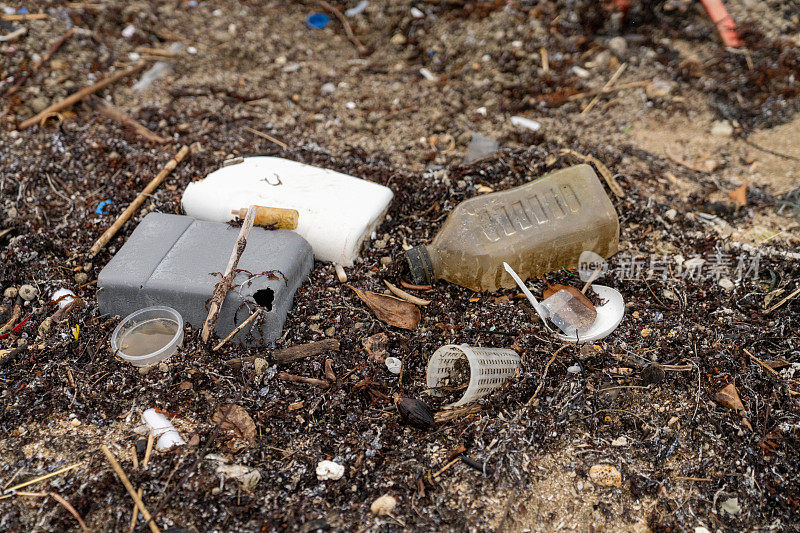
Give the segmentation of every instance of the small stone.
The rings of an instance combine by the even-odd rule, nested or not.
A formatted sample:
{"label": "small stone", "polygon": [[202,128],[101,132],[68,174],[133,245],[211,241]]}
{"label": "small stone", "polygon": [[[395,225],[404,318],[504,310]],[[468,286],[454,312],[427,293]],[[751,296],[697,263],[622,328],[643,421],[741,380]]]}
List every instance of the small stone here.
{"label": "small stone", "polygon": [[385,257],[381,257],[380,261],[383,266],[389,266],[392,262],[392,258],[388,256],[383,256]]}
{"label": "small stone", "polygon": [[32,301],[38,295],[38,290],[33,286],[28,284],[24,284],[19,289],[19,295],[23,300],[28,301]]}
{"label": "small stone", "polygon": [[386,357],[385,362],[386,366],[389,372],[393,374],[399,375],[401,371],[402,365],[402,361],[395,357]]}
{"label": "small stone", "polygon": [[618,469],[615,466],[606,464],[598,464],[591,467],[589,473],[590,479],[597,485],[611,487],[621,487],[622,476]]}
{"label": "small stone", "polygon": [[388,494],[385,494],[376,499],[372,504],[370,508],[373,515],[380,516],[391,514],[396,506],[397,500],[392,496]]}
{"label": "small stone", "polygon": [[266,360],[262,358],[256,358],[254,361],[254,366],[256,374],[256,375],[260,375],[263,374],[264,370],[267,366],[267,364],[268,364]]}
{"label": "small stone", "polygon": [[677,210],[673,209],[669,209],[666,213],[665,211],[665,217],[669,220],[674,220],[677,215]]}
{"label": "small stone", "polygon": [[17,294],[18,296],[18,291],[16,287],[9,287],[5,289],[3,294],[4,298],[9,298],[11,299],[16,298]]}
{"label": "small stone", "polygon": [[324,333],[328,337],[333,337],[335,334],[335,327],[331,326],[332,327],[327,328]]}
{"label": "small stone", "polygon": [[39,96],[33,99],[27,104],[36,115],[48,107],[50,104],[49,100],[43,96]]}
{"label": "small stone", "polygon": [[732,280],[728,278],[724,277],[720,279],[719,278],[718,284],[720,287],[726,290],[733,290],[735,286]]}
{"label": "small stone", "polygon": [[138,368],[140,375],[146,375],[151,370],[152,366],[144,366]]}
{"label": "small stone", "polygon": [[158,365],[158,370],[161,372],[168,372],[169,370],[169,366],[165,363],[164,362],[160,362]]}
{"label": "small stone", "polygon": [[46,317],[39,326],[37,331],[40,337],[45,337],[52,327],[54,321],[52,317]]}
{"label": "small stone", "polygon": [[395,33],[392,37],[390,41],[393,44],[398,45],[402,45],[406,43],[406,37],[400,33]]}
{"label": "small stone", "polygon": [[733,127],[730,122],[723,120],[719,121],[715,121],[712,125],[711,130],[711,134],[715,136],[726,137],[732,136],[734,131]]}
{"label": "small stone", "polygon": [[581,369],[580,365],[575,364],[567,368],[567,373],[577,374],[581,372]]}
{"label": "small stone", "polygon": [[670,95],[674,88],[674,83],[669,81],[661,80],[656,80],[646,86],[645,91],[646,95],[650,98],[664,98]]}
{"label": "small stone", "polygon": [[326,83],[321,87],[320,91],[321,95],[326,96],[334,93],[336,89],[335,85],[332,83]]}
{"label": "small stone", "polygon": [[316,475],[319,480],[337,480],[343,477],[345,469],[344,466],[329,460],[324,460],[319,462],[316,468]]}
{"label": "small stone", "polygon": [[617,36],[611,39],[608,43],[608,47],[615,55],[619,57],[624,55],[627,51],[627,44],[626,40],[622,37]]}
{"label": "small stone", "polygon": [[74,427],[79,427],[81,424],[80,420],[76,419],[78,418],[72,418],[74,419],[70,420],[70,425]]}
{"label": "small stone", "polygon": [[623,447],[628,445],[628,441],[626,437],[625,436],[621,436],[617,438],[613,440],[612,439],[611,445],[617,447]]}
{"label": "small stone", "polygon": [[88,274],[84,272],[77,272],[74,277],[75,281],[78,285],[82,285],[88,282]]}

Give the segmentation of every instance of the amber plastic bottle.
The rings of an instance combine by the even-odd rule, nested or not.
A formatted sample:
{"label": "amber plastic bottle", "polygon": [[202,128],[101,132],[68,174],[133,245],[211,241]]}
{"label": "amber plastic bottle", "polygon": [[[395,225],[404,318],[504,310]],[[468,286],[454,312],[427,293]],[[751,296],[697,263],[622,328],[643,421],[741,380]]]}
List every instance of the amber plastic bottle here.
{"label": "amber plastic bottle", "polygon": [[619,223],[615,209],[593,169],[587,165],[577,165],[547,175],[530,183],[509,190],[476,197],[462,202],[450,214],[436,237],[429,245],[412,248],[405,253],[414,283],[428,284],[437,279],[443,279],[476,291],[490,291],[514,287],[515,283],[504,269],[503,262],[508,262],[523,279],[539,276],[558,269],[577,267],[580,253],[589,249],[607,259],[617,251],[619,240]]}

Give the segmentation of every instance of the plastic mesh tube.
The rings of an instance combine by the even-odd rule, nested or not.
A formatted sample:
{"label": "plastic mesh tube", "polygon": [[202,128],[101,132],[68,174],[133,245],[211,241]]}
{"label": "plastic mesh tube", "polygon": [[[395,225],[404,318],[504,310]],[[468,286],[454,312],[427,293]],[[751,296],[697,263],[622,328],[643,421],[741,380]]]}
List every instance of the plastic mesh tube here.
{"label": "plastic mesh tube", "polygon": [[471,347],[463,343],[462,345],[445,345],[438,349],[430,358],[427,368],[427,385],[436,394],[435,388],[445,385],[451,385],[450,380],[456,377],[456,363],[466,357],[469,367],[469,384],[464,394],[460,400],[445,407],[452,408],[462,406],[477,400],[489,394],[500,387],[511,377],[515,374],[521,363],[521,357],[514,351],[509,349],[495,348]]}

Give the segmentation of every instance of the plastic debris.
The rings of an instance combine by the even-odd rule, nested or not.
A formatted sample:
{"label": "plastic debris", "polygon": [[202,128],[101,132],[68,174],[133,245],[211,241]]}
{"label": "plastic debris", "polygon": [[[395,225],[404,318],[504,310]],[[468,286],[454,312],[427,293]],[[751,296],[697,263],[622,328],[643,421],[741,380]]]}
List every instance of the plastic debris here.
{"label": "plastic debris", "polygon": [[252,491],[260,481],[262,476],[259,470],[245,465],[235,464],[229,464],[226,458],[222,456],[214,454],[209,454],[204,458],[216,461],[219,463],[215,471],[225,479],[229,478],[237,480],[241,484],[241,488],[246,491]]}
{"label": "plastic debris", "polygon": [[321,29],[328,25],[331,20],[329,16],[323,13],[314,13],[307,16],[305,22],[308,27],[312,29]]}
{"label": "plastic debris", "polygon": [[114,205],[113,201],[109,199],[108,199],[101,201],[97,206],[95,212],[100,215],[108,213],[107,212],[106,207],[109,206]]}
{"label": "plastic debris", "polygon": [[[208,315],[206,305],[220,279],[215,273],[224,272],[238,235],[226,224],[200,221],[184,216],[150,212],[142,221],[129,238],[98,276],[98,301],[100,312],[124,316],[156,302],[174,309],[194,328],[202,328]],[[222,339],[233,331],[258,307],[264,310],[260,318],[238,332],[232,340],[251,346],[271,342],[280,337],[295,292],[306,279],[313,266],[311,248],[305,240],[294,232],[285,230],[270,230],[255,226],[250,233],[233,282],[238,289],[228,292],[213,331]]]}
{"label": "plastic debris", "polygon": [[142,413],[142,419],[153,432],[156,439],[156,449],[160,451],[168,449],[174,446],[181,446],[186,444],[176,429],[168,418],[164,414],[157,412],[155,408],[151,408]]}
{"label": "plastic debris", "polygon": [[139,310],[125,317],[117,326],[112,334],[110,343],[114,354],[138,367],[148,367],[166,360],[174,354],[183,344],[183,320],[179,312],[169,307],[161,306],[154,306]]}
{"label": "plastic debris", "polygon": [[512,116],[510,119],[512,125],[522,127],[528,129],[532,131],[538,131],[541,127],[541,123],[533,120],[518,116]]}
{"label": "plastic debris", "polygon": [[[140,91],[148,88],[157,80],[167,76],[172,70],[172,63],[165,61],[158,61],[153,64],[131,88],[136,91]],[[183,47],[182,43],[177,42],[170,45],[168,51],[176,53],[181,51]]]}
{"label": "plastic debris", "polygon": [[226,166],[210,174],[203,180],[189,184],[183,194],[182,205],[188,215],[199,219],[220,222],[232,221],[231,210],[254,204],[282,208],[295,209],[300,213],[296,232],[310,243],[318,260],[338,263],[345,267],[353,266],[363,243],[383,219],[393,197],[392,191],[384,186],[334,171],[275,157],[250,157],[237,164]]}
{"label": "plastic debris", "polygon": [[701,2],[706,9],[712,21],[717,28],[723,41],[726,46],[733,47],[743,46],[744,43],[739,36],[737,31],[735,22],[725,7],[721,0],[701,0]]}
{"label": "plastic debris", "polygon": [[369,0],[363,0],[355,6],[344,11],[344,14],[349,17],[355,16],[361,13],[366,10],[369,5]]}
{"label": "plastic debris", "polygon": [[443,394],[436,388],[443,387],[453,388],[468,385],[463,396],[456,402],[445,407],[449,408],[459,407],[475,401],[502,387],[506,380],[512,377],[520,366],[521,357],[514,350],[499,348],[472,347],[465,344],[459,345],[444,345],[432,355],[427,365],[426,374],[427,386],[435,397]]}
{"label": "plastic debris", "polygon": [[619,240],[619,223],[615,209],[593,169],[587,165],[577,165],[548,175],[524,185],[504,191],[474,197],[460,204],[450,213],[432,243],[405,251],[414,284],[429,284],[437,279],[443,279],[476,291],[493,291],[514,286],[514,280],[503,271],[504,258],[514,257],[514,269],[526,278],[542,275],[560,268],[577,267],[581,250],[592,250],[606,258],[617,252]]}
{"label": "plastic debris", "polygon": [[343,477],[345,470],[344,466],[329,460],[324,460],[319,462],[316,468],[316,475],[319,480],[337,480]]}
{"label": "plastic debris", "polygon": [[401,371],[402,365],[402,361],[395,357],[387,357],[385,360],[385,364],[389,372],[393,374],[399,375]]}
{"label": "plastic debris", "polygon": [[54,292],[51,296],[51,302],[55,303],[60,309],[66,308],[68,306],[76,299],[76,295],[72,290],[64,288],[60,288]]}
{"label": "plastic debris", "polygon": [[595,309],[588,307],[576,297],[567,290],[561,289],[556,292],[542,301],[542,306],[547,312],[550,320],[562,331],[567,335],[574,335],[583,334],[595,321],[597,314]]}
{"label": "plastic debris", "polygon": [[423,67],[419,69],[419,73],[428,81],[432,82],[437,81],[438,78],[428,69]]}
{"label": "plastic debris", "polygon": [[499,143],[495,140],[477,133],[473,133],[464,159],[464,164],[469,164],[480,159],[487,157],[496,153],[499,148]]}

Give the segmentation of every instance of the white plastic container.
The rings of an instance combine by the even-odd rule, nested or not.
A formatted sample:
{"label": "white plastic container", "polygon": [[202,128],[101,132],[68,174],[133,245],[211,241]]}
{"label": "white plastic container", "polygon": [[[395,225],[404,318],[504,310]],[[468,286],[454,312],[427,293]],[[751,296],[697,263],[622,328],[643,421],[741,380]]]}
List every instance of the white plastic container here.
{"label": "white plastic container", "polygon": [[385,214],[394,194],[389,188],[348,175],[276,157],[257,156],[244,159],[241,163],[225,166],[211,173],[204,180],[188,184],[181,201],[186,214],[198,219],[220,222],[225,222],[235,219],[231,211],[254,205],[293,209],[299,211],[299,222],[296,231],[310,243],[317,259],[351,267],[358,256],[362,243],[375,229]]}
{"label": "white plastic container", "polygon": [[500,387],[511,377],[515,374],[521,362],[520,356],[514,350],[497,348],[471,347],[465,344],[460,345],[445,345],[438,349],[431,357],[427,366],[427,385],[434,395],[439,395],[435,389],[444,385],[453,385],[450,380],[455,379],[460,371],[457,366],[465,357],[469,368],[469,380],[467,389],[461,399],[445,407],[452,408],[461,406],[477,400],[489,394]]}

